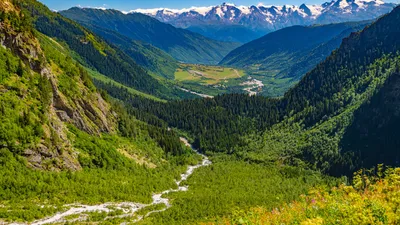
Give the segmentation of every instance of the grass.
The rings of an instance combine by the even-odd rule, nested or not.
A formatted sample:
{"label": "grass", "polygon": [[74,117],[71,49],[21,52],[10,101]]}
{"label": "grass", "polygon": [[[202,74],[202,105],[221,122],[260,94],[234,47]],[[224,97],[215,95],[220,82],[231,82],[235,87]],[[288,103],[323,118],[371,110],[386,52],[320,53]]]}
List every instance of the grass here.
{"label": "grass", "polygon": [[231,68],[216,66],[211,66],[192,64],[181,64],[175,73],[175,80],[183,82],[186,81],[197,81],[202,84],[207,85],[214,85],[224,83],[228,80],[232,79],[236,79],[245,76],[245,72],[242,70]]}
{"label": "grass", "polygon": [[193,64],[180,64],[179,68],[175,72],[175,81],[178,86],[188,89],[192,91],[209,95],[214,96],[221,94],[236,92],[241,92],[242,88],[240,85],[243,81],[246,75],[246,71],[238,69],[225,67]]}

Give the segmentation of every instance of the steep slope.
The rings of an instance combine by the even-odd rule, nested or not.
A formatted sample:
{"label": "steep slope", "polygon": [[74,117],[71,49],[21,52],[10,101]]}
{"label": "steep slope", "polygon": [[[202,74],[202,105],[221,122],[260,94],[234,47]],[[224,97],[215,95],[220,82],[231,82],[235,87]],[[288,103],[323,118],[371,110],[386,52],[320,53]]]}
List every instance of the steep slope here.
{"label": "steep slope", "polygon": [[[375,165],[381,163],[397,166],[399,154],[395,142],[384,145],[386,136],[393,137],[391,124],[382,121],[389,118],[396,122],[396,83],[399,67],[399,59],[400,42],[399,38],[400,27],[397,21],[400,19],[400,7],[396,7],[394,10],[360,32],[354,33],[344,40],[339,49],[335,51],[323,62],[305,76],[298,85],[286,94],[281,103],[287,113],[291,112],[293,119],[303,125],[308,133],[303,140],[309,143],[300,148],[304,157],[309,161],[314,162],[313,166],[320,168],[336,175],[345,174],[350,174],[356,169]],[[370,145],[369,141],[365,142],[365,130],[371,132],[372,138],[380,145]],[[366,118],[376,118],[377,114],[382,116],[382,120],[360,124]],[[376,98],[382,100],[382,94],[389,98],[395,104],[385,104],[386,100],[377,102]],[[372,103],[378,104],[369,111],[364,111]],[[380,132],[377,138],[373,136],[374,132]],[[339,165],[347,168],[343,171]],[[378,157],[381,152],[385,157]],[[361,114],[360,110],[364,112],[370,114]],[[385,150],[381,150],[381,146],[385,146]],[[360,157],[348,157],[352,155]]]}
{"label": "steep slope", "polygon": [[[174,179],[186,169],[185,165],[191,162],[196,163],[197,159],[182,143],[176,133],[168,128],[166,124],[149,115],[142,113],[139,120],[133,115],[138,113],[109,98],[106,93],[98,91],[93,84],[85,67],[85,61],[80,62],[71,57],[75,52],[71,51],[66,43],[47,36],[34,28],[31,12],[40,11],[42,5],[31,2],[29,11],[22,7],[23,2],[5,0],[0,3],[0,175],[0,223],[30,223],[46,216],[67,210],[73,204],[92,204],[108,202],[152,202],[151,193],[176,187]],[[50,23],[49,28],[56,29]]]}
{"label": "steep slope", "polygon": [[106,29],[115,31],[134,40],[138,40],[146,42],[165,51],[176,59],[183,62],[190,63],[215,64],[219,62],[226,54],[239,45],[235,43],[221,42],[212,40],[195,33],[185,30],[176,28],[170,25],[162,23],[155,19],[145,15],[137,13],[127,15],[115,10],[104,10],[84,8],[73,8],[59,13],[84,25],[95,25]]}
{"label": "steep slope", "polygon": [[[163,22],[168,23],[180,28],[190,29],[194,27],[196,31],[208,37],[214,37],[218,27],[224,27],[225,33],[219,32],[218,40],[241,40],[247,42],[258,38],[256,34],[264,35],[271,32],[287,27],[298,25],[326,24],[368,20],[374,19],[392,10],[396,4],[392,3],[385,3],[379,0],[368,1],[348,0],[335,0],[318,5],[284,5],[278,6],[270,5],[266,6],[261,4],[250,6],[239,6],[228,3],[224,3],[220,5],[208,7],[194,7],[186,9],[138,9],[132,11],[143,13],[151,16]],[[240,33],[240,30],[249,30],[245,33]],[[235,27],[242,27],[236,31]]]}
{"label": "steep slope", "polygon": [[138,64],[144,68],[149,72],[156,75],[172,80],[174,79],[174,74],[178,66],[178,62],[173,58],[169,55],[163,51],[151,45],[144,42],[138,41],[133,40],[115,31],[105,29],[95,25],[86,25],[88,29],[100,36],[123,51],[129,56]]}
{"label": "steep slope", "polygon": [[76,58],[87,67],[100,73],[124,85],[149,94],[155,95],[162,98],[175,98],[180,95],[180,91],[163,85],[151,76],[139,65],[130,57],[119,49],[109,45],[103,40],[91,32],[87,29],[57,13],[52,12],[45,6],[38,2],[33,0],[27,1],[20,1],[21,7],[29,11],[32,15],[34,19],[34,25],[37,30],[50,37],[61,41],[65,43],[71,51],[75,52]]}
{"label": "steep slope", "polygon": [[225,57],[219,64],[224,65],[246,68],[253,73],[260,75],[264,75],[271,76],[275,78],[288,78],[295,81],[299,80],[307,72],[320,62],[330,55],[333,50],[340,46],[342,39],[346,37],[352,32],[360,30],[366,26],[370,22],[360,22],[356,23],[347,23],[312,26],[309,27],[297,26],[287,28],[268,34],[261,38],[246,44],[234,50]]}
{"label": "steep slope", "polygon": [[[44,53],[39,42],[35,37],[28,20],[20,18],[22,14],[16,7],[9,11],[3,5],[0,17],[0,43],[5,48],[1,48],[1,96],[1,109],[0,146],[16,153],[26,155],[29,163],[33,167],[40,168],[69,169],[76,170],[80,167],[67,134],[67,122],[90,134],[98,134],[102,132],[114,132],[116,119],[110,109],[110,105],[97,93],[86,72],[80,67],[74,65],[70,58],[57,57],[50,51]],[[13,6],[9,1],[2,4]]]}
{"label": "steep slope", "polygon": [[400,165],[400,155],[398,151],[400,144],[398,133],[398,128],[400,124],[400,97],[399,89],[400,85],[400,66],[396,66],[396,71],[386,82],[382,88],[367,102],[358,109],[355,113],[354,120],[346,131],[340,144],[341,148],[341,152],[344,156],[345,160],[338,165],[335,172],[345,174],[348,170],[352,171],[356,168],[371,168],[382,162],[388,165]]}

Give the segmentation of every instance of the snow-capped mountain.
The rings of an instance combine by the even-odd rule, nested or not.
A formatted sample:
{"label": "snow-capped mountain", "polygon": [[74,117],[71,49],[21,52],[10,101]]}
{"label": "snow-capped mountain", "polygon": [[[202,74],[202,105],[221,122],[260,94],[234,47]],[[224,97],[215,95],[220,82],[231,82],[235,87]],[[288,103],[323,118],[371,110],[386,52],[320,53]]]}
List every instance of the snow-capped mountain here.
{"label": "snow-capped mountain", "polygon": [[[201,33],[206,36],[211,36],[221,29],[225,30],[223,33],[230,35],[236,31],[242,35],[244,30],[248,31],[250,35],[260,35],[282,28],[295,25],[305,25],[335,23],[350,21],[357,21],[373,19],[391,11],[396,4],[392,3],[385,3],[380,0],[332,0],[334,1],[324,3],[321,5],[307,5],[303,4],[299,6],[292,5],[274,6],[267,6],[260,4],[256,6],[237,6],[233,4],[225,3],[217,6],[203,7],[194,7],[180,10],[163,8],[153,9],[139,9],[129,12],[142,13],[154,17],[163,22],[169,23],[180,28],[184,28]],[[221,37],[221,33],[217,36]]]}

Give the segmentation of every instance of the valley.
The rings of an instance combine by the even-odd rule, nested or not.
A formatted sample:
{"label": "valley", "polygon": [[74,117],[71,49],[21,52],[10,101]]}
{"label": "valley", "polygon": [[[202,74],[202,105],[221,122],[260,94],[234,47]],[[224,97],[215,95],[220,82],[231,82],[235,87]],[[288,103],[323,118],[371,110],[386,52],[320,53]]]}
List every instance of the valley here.
{"label": "valley", "polygon": [[[0,224],[9,224],[140,225],[285,224],[348,225],[371,224],[400,225],[400,154],[399,150],[400,104],[400,6],[376,0],[368,1],[336,0],[316,5],[284,6],[238,6],[231,4],[175,10],[167,8],[172,3],[167,1],[110,3],[105,7],[82,7],[50,0],[1,0],[0,5]],[[161,7],[156,9],[116,10],[121,7],[128,8],[133,4]]]}
{"label": "valley", "polygon": [[[248,93],[250,96],[262,93],[264,86],[263,81],[250,77],[243,69],[237,69],[221,66],[216,66],[184,64],[180,64],[179,68],[175,71],[175,80],[180,89],[186,91],[190,92],[199,96],[209,98],[220,94],[235,93]],[[269,80],[263,76],[259,77],[264,80]],[[195,93],[193,90],[199,91]]]}
{"label": "valley", "polygon": [[180,64],[179,68],[175,71],[175,80],[179,86],[193,90],[199,91],[204,94],[213,94],[214,96],[218,94],[228,93],[232,91],[231,89],[236,88],[240,85],[240,83],[247,74],[242,70],[225,67],[217,66],[200,65],[198,64],[195,65],[191,64]]}
{"label": "valley", "polygon": [[[68,209],[64,212],[61,212],[42,220],[32,222],[31,225],[41,225],[59,223],[65,223],[86,221],[93,216],[93,213],[101,215],[98,216],[99,222],[104,221],[113,221],[114,219],[118,219],[120,224],[122,219],[128,218],[127,221],[132,221],[137,222],[155,213],[163,212],[172,206],[168,198],[161,197],[170,193],[184,191],[188,191],[189,186],[181,186],[180,184],[188,179],[198,168],[211,165],[211,162],[208,157],[199,153],[193,149],[198,154],[201,156],[201,161],[196,165],[192,166],[188,166],[186,172],[180,175],[180,179],[176,181],[177,189],[171,189],[158,193],[152,194],[152,203],[148,204],[130,202],[114,203],[106,203],[98,205],[80,205],[76,204],[64,205],[63,208]],[[190,148],[193,148],[185,138],[180,138],[184,145]],[[89,221],[95,222],[92,218]],[[157,209],[150,210],[155,207]]]}

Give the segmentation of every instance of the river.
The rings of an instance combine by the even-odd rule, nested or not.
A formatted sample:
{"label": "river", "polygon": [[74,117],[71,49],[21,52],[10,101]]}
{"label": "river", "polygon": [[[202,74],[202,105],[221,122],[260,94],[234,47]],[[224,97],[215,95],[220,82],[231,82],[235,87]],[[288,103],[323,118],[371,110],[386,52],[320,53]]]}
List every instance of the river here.
{"label": "river", "polygon": [[[198,154],[202,156],[202,161],[196,165],[188,166],[186,172],[182,174],[180,180],[175,181],[178,187],[179,188],[166,190],[160,193],[156,193],[152,195],[153,202],[149,204],[136,203],[132,202],[109,203],[105,203],[97,205],[88,205],[76,204],[66,205],[69,209],[64,212],[60,212],[50,217],[40,220],[31,223],[31,225],[41,225],[55,223],[60,223],[80,221],[87,219],[87,213],[94,212],[111,212],[117,210],[122,210],[123,214],[113,217],[107,217],[110,218],[116,218],[114,217],[122,218],[127,217],[134,216],[137,211],[143,208],[159,204],[164,204],[165,208],[148,212],[145,216],[140,216],[133,222],[137,222],[150,215],[154,213],[158,213],[166,210],[172,206],[168,198],[161,197],[165,194],[173,192],[187,191],[189,187],[180,185],[182,182],[188,179],[189,176],[194,173],[195,170],[201,167],[211,165],[212,162],[208,159],[208,157],[196,151],[185,138],[179,138],[185,145],[189,147]],[[67,217],[76,216],[74,219],[67,218]],[[14,225],[23,225],[20,223],[14,223]]]}
{"label": "river", "polygon": [[180,87],[176,87],[183,91],[196,95],[197,95],[204,98],[213,98],[213,96],[199,93],[186,89]]}

